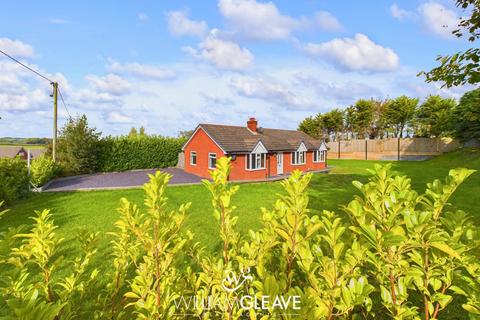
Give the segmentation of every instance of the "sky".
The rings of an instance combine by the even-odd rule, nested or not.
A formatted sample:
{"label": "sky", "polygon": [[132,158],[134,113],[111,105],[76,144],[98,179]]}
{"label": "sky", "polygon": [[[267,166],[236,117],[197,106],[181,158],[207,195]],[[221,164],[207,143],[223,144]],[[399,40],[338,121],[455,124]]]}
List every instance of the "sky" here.
{"label": "sky", "polygon": [[[343,1],[323,0],[231,0],[169,1],[165,0],[43,1],[4,1],[0,10],[0,49],[40,72],[50,79],[58,82],[67,108],[59,102],[59,126],[70,116],[87,115],[90,124],[106,135],[126,134],[132,126],[144,126],[147,133],[174,136],[180,131],[194,129],[198,123],[244,125],[249,117],[256,117],[262,127],[295,129],[300,121],[307,116],[337,108],[347,107],[360,98],[386,99],[405,94],[423,99],[430,94],[459,98],[466,88],[441,88],[440,84],[426,84],[417,72],[435,67],[438,54],[450,54],[468,48],[468,41],[454,37],[451,32],[464,12],[454,6],[454,0]],[[50,83],[0,55],[0,136],[29,137],[52,136],[53,109]]]}

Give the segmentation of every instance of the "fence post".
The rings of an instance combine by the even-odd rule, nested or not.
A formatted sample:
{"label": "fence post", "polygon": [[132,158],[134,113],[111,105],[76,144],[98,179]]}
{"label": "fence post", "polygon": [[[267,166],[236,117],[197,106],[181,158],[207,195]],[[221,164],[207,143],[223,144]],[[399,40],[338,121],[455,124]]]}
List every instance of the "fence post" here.
{"label": "fence post", "polygon": [[368,160],[368,141],[365,137],[365,160]]}
{"label": "fence post", "polygon": [[400,159],[400,139],[402,138],[398,137],[397,140],[397,161],[401,160]]}
{"label": "fence post", "polygon": [[339,138],[338,143],[338,159],[340,159],[341,155],[341,151],[340,150],[341,142]]}

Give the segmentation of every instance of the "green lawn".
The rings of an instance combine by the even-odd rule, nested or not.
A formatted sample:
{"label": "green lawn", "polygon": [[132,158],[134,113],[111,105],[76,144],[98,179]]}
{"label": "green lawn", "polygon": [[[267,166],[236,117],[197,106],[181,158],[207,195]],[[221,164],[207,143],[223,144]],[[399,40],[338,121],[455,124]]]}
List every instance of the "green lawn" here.
{"label": "green lawn", "polygon": [[[85,227],[92,231],[100,231],[102,235],[100,250],[100,258],[105,254],[109,239],[105,232],[113,230],[114,222],[118,219],[117,206],[121,197],[125,197],[139,205],[143,204],[143,194],[141,189],[126,190],[50,193],[35,194],[16,204],[0,223],[0,232],[7,228],[27,223],[34,210],[49,208],[52,212],[60,235],[65,238],[65,252],[76,252],[74,239],[76,228]],[[330,174],[314,174],[309,190],[311,211],[316,213],[324,209],[333,210],[343,215],[341,206],[348,203],[356,192],[351,183],[352,180],[367,181],[369,174],[366,169],[372,168],[376,161],[351,160],[330,160],[328,164],[334,167]],[[185,227],[193,231],[197,240],[201,242],[208,250],[215,251],[219,245],[218,230],[212,214],[209,194],[202,185],[168,187],[167,192],[170,207],[174,208],[185,202],[192,202]],[[480,149],[467,149],[422,162],[392,162],[395,172],[411,176],[415,190],[423,192],[427,183],[436,178],[443,179],[451,168],[462,167],[480,170]],[[271,183],[243,184],[234,199],[237,208],[236,213],[239,217],[238,227],[242,233],[260,227],[261,207],[271,208],[277,194],[282,193],[280,182]],[[480,190],[480,173],[476,173],[458,189],[452,201],[453,205],[471,214],[480,226],[480,216],[476,204]],[[95,263],[99,268],[105,259],[99,258]]]}
{"label": "green lawn", "polygon": [[[120,197],[125,197],[139,205],[143,204],[143,194],[141,189],[92,191],[35,194],[13,206],[10,213],[1,220],[0,231],[12,226],[28,223],[34,211],[46,208],[51,209],[60,234],[68,240],[73,238],[76,229],[84,227],[90,230],[104,232],[113,230],[113,225],[119,216],[116,210]],[[349,202],[356,191],[350,182],[354,180],[367,181],[369,174],[367,169],[372,168],[376,161],[351,160],[330,160],[328,164],[334,167],[330,174],[314,174],[309,190],[311,211],[315,213],[325,209],[334,210],[342,214],[341,206]],[[185,202],[192,202],[185,227],[193,231],[197,239],[209,249],[213,251],[219,243],[217,235],[218,231],[211,210],[211,205],[208,191],[201,185],[168,187],[167,192],[170,206],[174,208]],[[444,178],[450,168],[461,166],[480,170],[480,149],[471,149],[460,152],[456,152],[426,161],[416,162],[392,162],[394,170],[400,174],[406,174],[412,178],[414,188],[421,192],[425,189],[427,183],[436,178]],[[242,184],[238,193],[235,197],[236,213],[239,217],[238,227],[242,233],[260,226],[260,207],[270,208],[278,195],[283,192],[279,181],[270,183]],[[480,189],[480,174],[476,172],[456,193],[451,203],[473,215],[480,226],[480,214],[475,205]],[[108,244],[108,238],[104,235],[103,245]]]}

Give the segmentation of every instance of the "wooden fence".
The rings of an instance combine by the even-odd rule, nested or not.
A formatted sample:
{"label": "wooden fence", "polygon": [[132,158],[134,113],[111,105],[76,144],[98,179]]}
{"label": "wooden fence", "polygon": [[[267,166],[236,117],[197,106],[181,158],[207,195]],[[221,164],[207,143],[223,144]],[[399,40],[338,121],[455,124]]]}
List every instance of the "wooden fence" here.
{"label": "wooden fence", "polygon": [[421,160],[450,151],[457,149],[460,145],[459,141],[448,138],[386,138],[388,139],[370,140],[354,140],[336,141],[327,143],[329,148],[328,159],[351,159],[374,160]]}

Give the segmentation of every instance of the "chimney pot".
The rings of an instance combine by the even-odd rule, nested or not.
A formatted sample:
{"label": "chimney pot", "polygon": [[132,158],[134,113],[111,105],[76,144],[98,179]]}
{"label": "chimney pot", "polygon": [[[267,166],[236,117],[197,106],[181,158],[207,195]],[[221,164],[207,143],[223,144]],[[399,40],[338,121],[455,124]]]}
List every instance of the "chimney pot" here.
{"label": "chimney pot", "polygon": [[247,122],[247,126],[252,132],[256,133],[258,128],[257,125],[258,123],[255,117],[250,117],[248,121]]}

